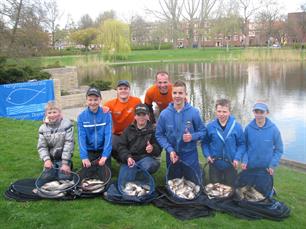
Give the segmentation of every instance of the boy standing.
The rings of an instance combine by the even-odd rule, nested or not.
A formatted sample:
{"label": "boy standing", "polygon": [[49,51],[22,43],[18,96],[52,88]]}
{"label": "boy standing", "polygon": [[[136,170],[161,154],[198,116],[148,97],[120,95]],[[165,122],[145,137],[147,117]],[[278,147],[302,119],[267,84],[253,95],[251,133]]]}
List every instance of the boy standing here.
{"label": "boy standing", "polygon": [[[86,95],[86,103],[88,107],[78,116],[78,140],[79,144],[80,156],[82,163],[84,167],[90,167],[92,162],[93,161],[98,159],[98,165],[103,166],[111,154],[112,146],[112,124],[111,115],[108,113],[104,113],[100,105],[102,100],[100,91],[95,88],[89,88]],[[108,165],[110,168],[110,160],[108,160]]]}
{"label": "boy standing", "polygon": [[220,183],[228,185],[233,186],[237,175],[238,162],[241,160],[241,157],[245,151],[245,144],[243,130],[241,125],[236,122],[235,118],[231,115],[230,110],[231,108],[230,101],[226,99],[219,99],[216,103],[215,108],[216,118],[211,122],[207,125],[207,136],[204,140],[202,144],[202,150],[209,164],[209,177],[210,183]]}
{"label": "boy standing", "polygon": [[172,96],[174,101],[161,113],[157,124],[156,135],[157,140],[162,147],[166,150],[166,158],[167,168],[171,163],[175,163],[180,159],[193,168],[201,181],[202,176],[198,158],[197,141],[202,139],[206,134],[206,129],[201,119],[199,111],[186,102],[187,93],[186,88],[186,84],[182,81],[176,81],[173,85]]}
{"label": "boy standing", "polygon": [[251,168],[266,168],[270,175],[273,175],[275,167],[277,167],[280,159],[283,153],[283,144],[280,132],[274,123],[270,119],[266,117],[269,113],[268,105],[262,102],[257,102],[253,107],[253,113],[255,117],[247,126],[245,129],[246,149],[246,152],[242,162],[242,169]]}

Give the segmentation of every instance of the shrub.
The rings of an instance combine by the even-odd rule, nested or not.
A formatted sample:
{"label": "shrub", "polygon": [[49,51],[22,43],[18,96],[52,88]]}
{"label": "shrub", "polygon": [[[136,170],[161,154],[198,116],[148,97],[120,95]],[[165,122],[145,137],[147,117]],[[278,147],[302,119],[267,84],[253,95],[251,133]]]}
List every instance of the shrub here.
{"label": "shrub", "polygon": [[97,80],[92,82],[88,85],[91,87],[95,87],[100,90],[103,91],[112,89],[111,88],[111,82],[109,81]]}

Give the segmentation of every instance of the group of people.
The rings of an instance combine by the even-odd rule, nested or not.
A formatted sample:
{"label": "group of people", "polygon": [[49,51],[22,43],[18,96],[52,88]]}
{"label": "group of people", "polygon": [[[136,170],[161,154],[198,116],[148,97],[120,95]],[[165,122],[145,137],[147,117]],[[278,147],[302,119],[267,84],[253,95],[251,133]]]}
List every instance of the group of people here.
{"label": "group of people", "polygon": [[[117,97],[102,104],[101,92],[95,88],[89,88],[86,94],[86,100],[87,108],[79,115],[77,120],[79,149],[83,167],[89,167],[94,163],[102,166],[106,164],[111,167],[111,157],[121,164],[126,164],[131,167],[136,164],[152,174],[160,168],[160,155],[163,149],[165,150],[167,167],[172,163],[176,163],[181,160],[193,168],[199,179],[202,180],[202,170],[199,163],[198,152],[199,143],[201,143],[203,154],[209,164],[209,182],[233,185],[240,162],[242,169],[265,168],[272,176],[283,152],[283,145],[281,136],[277,126],[266,116],[270,113],[267,104],[260,102],[255,103],[252,110],[255,118],[248,124],[244,130],[231,114],[231,105],[228,99],[220,99],[216,101],[215,110],[216,118],[206,126],[202,120],[199,110],[188,102],[186,85],[181,79],[171,84],[168,72],[162,71],[155,75],[155,84],[146,91],[143,104],[140,98],[132,96],[130,84],[127,80],[119,80],[116,87]],[[62,117],[61,110],[55,102],[49,102],[46,107],[44,122],[39,130],[38,151],[46,169],[54,166],[65,172],[69,172],[72,168],[72,156],[74,148],[73,126],[70,121]],[[153,110],[153,102],[158,106],[159,114]]]}

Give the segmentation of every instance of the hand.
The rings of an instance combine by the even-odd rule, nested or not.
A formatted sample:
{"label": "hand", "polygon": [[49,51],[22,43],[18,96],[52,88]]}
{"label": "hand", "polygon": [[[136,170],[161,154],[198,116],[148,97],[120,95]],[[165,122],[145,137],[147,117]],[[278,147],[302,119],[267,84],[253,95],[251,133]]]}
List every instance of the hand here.
{"label": "hand", "polygon": [[192,136],[187,128],[186,127],[185,132],[183,135],[183,141],[186,142],[186,143],[191,141],[192,140]]}
{"label": "hand", "polygon": [[177,152],[172,151],[170,154],[170,159],[174,165],[179,159],[179,156],[175,153]]}
{"label": "hand", "polygon": [[101,157],[99,160],[98,164],[100,165],[98,166],[103,166],[105,163],[107,159],[107,157]]}
{"label": "hand", "polygon": [[53,164],[51,160],[49,159],[44,162],[44,167],[47,169],[51,169],[53,166]]}
{"label": "hand", "polygon": [[91,162],[87,159],[83,159],[82,161],[83,167],[89,168],[91,166]]}
{"label": "hand", "polygon": [[247,168],[247,164],[242,163],[241,166],[242,170],[246,170]]}
{"label": "hand", "polygon": [[234,160],[232,164],[233,164],[233,166],[237,171],[239,163],[237,160]]}
{"label": "hand", "polygon": [[207,159],[208,163],[213,164],[214,163],[214,159],[210,156],[208,156]]}
{"label": "hand", "polygon": [[147,142],[146,151],[148,154],[152,153],[153,149],[153,145],[148,141]]}
{"label": "hand", "polygon": [[130,156],[127,160],[127,163],[129,167],[133,167],[135,164],[134,158],[133,160]]}
{"label": "hand", "polygon": [[106,113],[110,111],[110,108],[106,106],[102,106],[102,109],[103,113]]}
{"label": "hand", "polygon": [[71,171],[70,166],[69,166],[66,164],[62,164],[61,168],[59,169],[62,171],[66,174],[69,174]]}
{"label": "hand", "polygon": [[274,169],[272,168],[268,168],[267,170],[270,175],[273,176],[274,172]]}

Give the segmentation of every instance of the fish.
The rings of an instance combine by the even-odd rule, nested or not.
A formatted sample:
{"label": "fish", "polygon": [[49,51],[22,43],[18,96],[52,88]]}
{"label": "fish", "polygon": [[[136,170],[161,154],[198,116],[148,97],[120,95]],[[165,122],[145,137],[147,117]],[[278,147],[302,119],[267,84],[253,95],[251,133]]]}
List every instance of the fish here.
{"label": "fish", "polygon": [[45,183],[45,184],[36,190],[34,188],[33,190],[34,194],[35,192],[40,196],[46,198],[52,198],[63,197],[66,193],[65,191],[70,187],[71,187],[76,183],[72,180],[61,180],[59,181],[53,181]]}
{"label": "fish", "polygon": [[253,187],[248,185],[236,189],[236,193],[241,200],[245,200],[249,201],[254,202],[260,201],[265,199],[264,195],[262,194]]}
{"label": "fish", "polygon": [[81,189],[83,192],[90,193],[98,193],[103,191],[105,187],[105,183],[101,180],[95,179],[83,179],[81,183]]}
{"label": "fish", "polygon": [[19,88],[14,90],[10,92],[5,101],[13,105],[23,105],[27,104],[31,101],[37,97],[41,94],[46,94],[46,89],[45,87],[40,90],[37,90],[29,88]]}
{"label": "fish", "polygon": [[149,193],[150,191],[150,186],[145,184],[146,185],[139,185],[133,182],[127,182],[124,187],[123,190],[124,193],[130,196],[139,196],[137,197],[143,196]]}
{"label": "fish", "polygon": [[214,183],[216,184],[209,183],[204,187],[204,191],[208,197],[209,199],[218,198],[222,198],[229,197],[231,195],[233,191],[232,187],[219,183]]}
{"label": "fish", "polygon": [[176,195],[181,198],[191,200],[195,198],[200,191],[200,186],[193,183],[193,182],[182,177],[183,178],[177,178],[170,180],[168,180],[167,184],[170,190]]}

